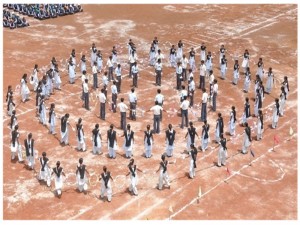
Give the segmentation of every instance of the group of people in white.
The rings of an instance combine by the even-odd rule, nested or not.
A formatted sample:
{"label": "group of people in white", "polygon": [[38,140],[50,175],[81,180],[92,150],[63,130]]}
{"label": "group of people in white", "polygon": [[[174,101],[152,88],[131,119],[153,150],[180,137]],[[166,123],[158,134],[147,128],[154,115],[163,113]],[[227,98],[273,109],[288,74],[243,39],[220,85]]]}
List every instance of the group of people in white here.
{"label": "group of people in white", "polygon": [[[169,55],[169,66],[175,69],[175,75],[177,83],[177,87],[180,91],[180,107],[182,119],[181,128],[188,127],[186,133],[188,157],[190,156],[189,177],[194,179],[199,143],[196,138],[201,139],[201,145],[200,149],[204,152],[209,148],[211,126],[208,124],[206,104],[211,100],[213,111],[216,111],[217,103],[218,84],[213,71],[214,65],[211,51],[207,52],[205,43],[200,45],[199,87],[202,91],[201,121],[203,122],[201,136],[199,136],[193,123],[188,121],[188,111],[193,105],[196,88],[194,74],[196,70],[196,50],[191,47],[187,58],[184,52],[184,44],[180,39],[177,48],[172,44]],[[107,97],[107,88],[111,80],[113,114],[119,107],[121,115],[121,128],[123,133],[118,137],[124,137],[123,147],[126,158],[130,159],[129,165],[130,185],[129,190],[137,196],[137,171],[141,171],[136,166],[132,157],[135,143],[134,132],[131,128],[130,124],[126,124],[126,110],[130,109],[130,119],[136,120],[137,96],[132,88],[129,97],[130,108],[126,106],[123,99],[117,105],[117,95],[121,90],[122,68],[118,58],[118,49],[114,46],[104,68],[102,54],[93,42],[91,49],[90,63],[92,70],[92,80],[87,75],[86,55],[82,56],[77,66],[75,49],[72,50],[68,63],[69,84],[74,84],[76,80],[76,71],[80,63],[80,71],[82,75],[82,97],[85,109],[89,109],[89,97],[90,89],[87,84],[92,81],[94,90],[99,89],[98,75],[102,73],[102,81],[103,87],[100,94],[96,94],[100,101],[100,117],[105,120],[105,105]],[[39,68],[36,64],[29,79],[33,90],[36,94],[36,109],[41,123],[45,126],[49,123],[49,132],[55,136],[56,118],[60,119],[61,145],[69,145],[69,127],[76,132],[78,150],[86,151],[86,135],[83,128],[84,121],[80,117],[74,129],[69,122],[70,115],[67,113],[60,117],[55,114],[55,103],[51,103],[48,112],[45,101],[49,99],[54,90],[60,90],[62,81],[59,74],[58,64],[54,56],[50,63],[50,68],[40,80],[38,76]],[[271,93],[274,83],[274,76],[271,66],[265,74],[263,60],[259,57],[254,85],[255,100],[254,105],[254,115],[257,119],[257,140],[261,140],[264,127],[262,104],[266,94]],[[19,141],[20,137],[12,86],[9,86],[6,97],[7,107],[7,113],[10,117],[11,139],[11,157],[13,161],[17,157],[21,163],[24,159],[22,148]],[[150,109],[154,114],[154,123],[153,128],[148,124],[144,133],[145,158],[151,158],[154,141],[154,134],[160,134],[159,124],[162,120],[162,111],[168,112],[163,108],[164,98],[159,88],[155,100],[155,105]],[[168,162],[165,157],[172,157],[174,149],[176,132],[170,123],[165,133],[166,149],[161,158],[158,171],[160,171],[158,189],[162,189],[163,185],[170,187],[170,182],[167,170]],[[50,186],[50,176],[54,175],[56,193],[60,196],[62,191],[64,172],[58,160],[54,168],[49,168],[49,161],[44,151],[39,160],[41,165],[39,179],[45,181]],[[158,38],[156,36],[151,44],[149,55],[149,64],[154,67],[156,76],[156,85],[161,86],[164,56],[159,46]],[[219,144],[218,159],[217,166],[226,165],[227,149],[222,114],[219,112],[215,131],[215,142]],[[277,128],[279,116],[283,116],[285,103],[289,92],[289,85],[287,75],[282,83],[280,98],[275,99],[272,121],[272,128]],[[137,51],[135,44],[130,38],[128,45],[128,53],[129,75],[133,80],[133,86],[138,88],[137,79],[139,73]],[[242,149],[241,153],[246,154],[252,141],[251,130],[247,120],[251,117],[249,98],[247,96],[243,110],[242,123],[245,129]],[[101,184],[101,198],[106,193],[109,202],[112,198],[112,190],[110,182],[113,178],[107,168],[103,166],[103,172],[100,176]],[[81,191],[87,191],[88,186],[87,177],[88,171],[81,158],[76,170],[77,182],[77,188]],[[37,152],[34,147],[34,141],[30,132],[24,142],[25,152],[29,168],[34,169],[34,160],[37,156]],[[112,123],[107,131],[107,142],[108,154],[110,158],[116,158],[117,142],[117,133]],[[99,124],[97,123],[91,133],[92,148],[93,154],[102,154],[103,143]],[[245,77],[244,84],[244,92],[248,93],[250,89],[251,79],[249,50],[244,51],[242,65]],[[226,75],[228,62],[226,58],[227,49],[222,44],[219,51],[219,66],[221,79],[226,79]],[[228,125],[228,131],[231,136],[236,136],[235,128],[238,123],[236,107],[232,105]],[[21,80],[20,91],[22,103],[28,101],[30,92],[27,83],[27,74],[24,74]],[[234,59],[232,84],[237,85],[240,78],[240,68],[238,59]],[[205,79],[209,79],[209,93],[206,92]],[[187,81],[187,91],[182,83]],[[266,87],[262,84],[266,75]],[[47,121],[47,112],[49,116]]]}

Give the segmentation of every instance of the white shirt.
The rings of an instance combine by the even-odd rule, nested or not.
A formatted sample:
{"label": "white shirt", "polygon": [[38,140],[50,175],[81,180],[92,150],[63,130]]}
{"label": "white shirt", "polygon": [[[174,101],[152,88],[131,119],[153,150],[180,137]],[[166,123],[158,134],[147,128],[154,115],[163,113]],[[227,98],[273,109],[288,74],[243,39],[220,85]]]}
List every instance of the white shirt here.
{"label": "white shirt", "polygon": [[180,97],[183,98],[185,98],[183,97],[188,95],[188,94],[187,90],[183,89],[180,94]]}
{"label": "white shirt", "polygon": [[92,72],[93,74],[97,74],[97,66],[94,65],[92,68]]}
{"label": "white shirt", "polygon": [[129,62],[132,63],[137,62],[135,61],[139,58],[137,58],[137,54],[135,53],[134,53],[133,57],[131,53],[129,57]]}
{"label": "white shirt", "polygon": [[106,98],[104,93],[100,93],[99,97],[100,101],[100,103],[105,103],[106,102]]}
{"label": "white shirt", "polygon": [[194,76],[192,72],[190,73],[189,73],[187,78],[188,78],[189,81],[192,76],[194,79]]}
{"label": "white shirt", "polygon": [[153,111],[154,115],[160,115],[160,111],[164,109],[161,107],[162,106],[156,105],[154,106],[149,110]]}
{"label": "white shirt", "polygon": [[126,112],[126,111],[128,108],[126,104],[122,102],[119,102],[121,103],[117,103],[119,104],[117,105],[120,110],[120,112]]}
{"label": "white shirt", "polygon": [[214,83],[214,75],[212,73],[209,77],[209,83],[212,84]]}
{"label": "white shirt", "polygon": [[214,93],[218,93],[218,84],[217,83],[213,85],[213,91]]}
{"label": "white shirt", "polygon": [[85,83],[83,85],[83,91],[84,93],[88,93],[89,90],[88,85],[89,84]]}
{"label": "white shirt", "polygon": [[108,77],[104,75],[103,74],[102,80],[103,84],[108,85]]}
{"label": "white shirt", "polygon": [[138,73],[138,69],[139,71],[137,64],[136,66],[132,66],[132,73]]}
{"label": "white shirt", "polygon": [[181,103],[180,107],[181,109],[186,110],[187,110],[190,104],[191,103],[187,100],[185,100]]}
{"label": "white shirt", "polygon": [[117,76],[121,76],[121,66],[119,69],[118,66],[115,70],[116,77]]}
{"label": "white shirt", "polygon": [[195,90],[195,83],[193,79],[189,84],[189,91],[191,91]]}
{"label": "white shirt", "polygon": [[129,95],[129,102],[134,103],[138,100],[137,99],[136,93],[132,93],[132,91]]}
{"label": "white shirt", "polygon": [[163,104],[162,103],[164,100],[164,96],[161,94],[157,94],[155,98],[155,102],[156,100],[159,104]]}
{"label": "white shirt", "polygon": [[182,74],[182,67],[181,66],[177,66],[176,69],[176,74]]}
{"label": "white shirt", "polygon": [[111,88],[112,95],[113,94],[118,94],[116,85],[112,85]]}
{"label": "white shirt", "polygon": [[207,103],[208,95],[205,91],[202,95],[202,103]]}
{"label": "white shirt", "polygon": [[156,63],[155,66],[155,70],[160,71],[162,70],[162,63]]}
{"label": "white shirt", "polygon": [[81,78],[83,85],[85,83],[85,79],[88,78],[83,74]]}
{"label": "white shirt", "polygon": [[205,76],[206,67],[204,63],[203,65],[200,65],[200,76]]}
{"label": "white shirt", "polygon": [[162,53],[158,54],[158,52],[155,57],[157,62],[159,58],[160,60],[161,58],[161,63],[163,58],[164,60],[164,55]]}
{"label": "white shirt", "polygon": [[189,59],[185,58],[183,60],[183,57],[181,61],[182,65],[181,63],[183,69],[186,69],[187,68],[188,60]]}
{"label": "white shirt", "polygon": [[112,60],[108,59],[107,64],[105,64],[109,67],[113,67]]}

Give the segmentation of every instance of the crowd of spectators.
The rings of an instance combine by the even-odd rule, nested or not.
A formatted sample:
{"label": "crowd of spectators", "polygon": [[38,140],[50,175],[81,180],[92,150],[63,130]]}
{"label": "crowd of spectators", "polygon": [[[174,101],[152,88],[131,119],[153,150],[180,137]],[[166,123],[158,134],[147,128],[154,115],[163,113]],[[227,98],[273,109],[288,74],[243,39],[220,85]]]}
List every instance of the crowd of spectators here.
{"label": "crowd of spectators", "polygon": [[10,27],[8,28],[13,29],[18,28],[25,27],[29,26],[29,24],[23,16],[22,19],[19,15],[12,13],[9,11],[4,9],[3,12],[3,27]]}

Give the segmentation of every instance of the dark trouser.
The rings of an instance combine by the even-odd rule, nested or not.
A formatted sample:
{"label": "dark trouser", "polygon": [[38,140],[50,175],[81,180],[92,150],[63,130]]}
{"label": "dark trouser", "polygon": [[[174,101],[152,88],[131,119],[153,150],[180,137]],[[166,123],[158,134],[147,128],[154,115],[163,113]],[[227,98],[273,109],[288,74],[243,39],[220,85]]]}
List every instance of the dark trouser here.
{"label": "dark trouser", "polygon": [[117,98],[117,94],[112,94],[112,110],[115,114],[116,110]]}
{"label": "dark trouser", "polygon": [[137,73],[133,73],[132,76],[133,74],[133,85],[134,87],[138,87],[137,83],[138,77],[137,78]]}
{"label": "dark trouser", "polygon": [[134,64],[135,63],[130,63],[129,76],[130,77],[132,77],[132,67]]}
{"label": "dark trouser", "polygon": [[200,79],[199,88],[201,89],[205,88],[205,76],[201,76],[200,74]]}
{"label": "dark trouser", "polygon": [[203,121],[207,120],[207,103],[202,103],[201,112],[201,121]]}
{"label": "dark trouser", "polygon": [[113,75],[113,67],[109,67],[108,74],[108,78],[109,82],[110,80],[114,80]]}
{"label": "dark trouser", "polygon": [[93,87],[94,89],[98,88],[98,80],[97,73],[96,73],[94,74],[93,75]]}
{"label": "dark trouser", "polygon": [[184,120],[185,122],[185,126],[188,127],[188,110],[185,110],[181,109],[181,113],[182,119],[181,126],[182,130],[184,126]]}
{"label": "dark trouser", "polygon": [[153,118],[154,122],[153,125],[154,129],[153,127],[154,130],[154,133],[157,133],[157,135],[160,131],[160,115],[154,115],[154,120]]}
{"label": "dark trouser", "polygon": [[100,118],[104,120],[105,120],[105,103],[100,103]]}
{"label": "dark trouser", "polygon": [[129,116],[131,120],[136,120],[136,103],[134,102],[130,102],[130,116]]}
{"label": "dark trouser", "polygon": [[117,82],[118,80],[117,85],[116,83],[118,93],[122,92],[121,91],[120,88],[121,90],[121,76],[117,76]]}
{"label": "dark trouser", "polygon": [[176,86],[177,90],[181,90],[181,78],[180,80],[181,74],[176,74],[176,78],[177,84]]}
{"label": "dark trouser", "polygon": [[156,85],[159,85],[160,87],[161,83],[161,72],[163,71],[159,70],[156,70]]}
{"label": "dark trouser", "polygon": [[84,103],[85,109],[89,110],[89,93],[87,92],[88,93],[84,93]]}
{"label": "dark trouser", "polygon": [[213,92],[212,94],[213,84],[210,84],[210,88],[209,97],[212,98]]}
{"label": "dark trouser", "polygon": [[194,91],[190,91],[189,93],[190,99],[190,107],[193,107],[194,99]]}
{"label": "dark trouser", "polygon": [[[162,121],[162,110],[160,110],[160,121]],[[164,105],[162,103],[158,103],[159,107],[160,106]]]}
{"label": "dark trouser", "polygon": [[212,110],[215,111],[216,111],[216,101],[217,93],[213,93],[212,102],[213,100],[212,106]]}
{"label": "dark trouser", "polygon": [[121,129],[126,130],[126,112],[121,112]]}
{"label": "dark trouser", "polygon": [[182,71],[182,76],[184,81],[188,80],[187,79],[187,75],[186,68],[183,68]]}

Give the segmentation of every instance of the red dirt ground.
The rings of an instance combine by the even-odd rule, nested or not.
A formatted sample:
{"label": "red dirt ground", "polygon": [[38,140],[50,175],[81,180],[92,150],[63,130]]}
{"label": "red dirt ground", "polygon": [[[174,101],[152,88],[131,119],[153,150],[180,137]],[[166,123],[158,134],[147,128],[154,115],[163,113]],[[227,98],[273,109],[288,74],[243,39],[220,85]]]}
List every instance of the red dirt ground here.
{"label": "red dirt ground", "polygon": [[[15,96],[22,143],[28,132],[32,132],[39,152],[46,151],[52,167],[59,159],[67,174],[74,173],[78,159],[82,156],[87,167],[99,173],[103,165],[107,165],[113,176],[118,178],[114,185],[112,202],[108,203],[98,199],[100,188],[99,184],[90,188],[87,195],[77,192],[74,186],[64,184],[64,191],[61,199],[56,198],[52,191],[37,181],[33,172],[25,169],[24,164],[10,162],[10,139],[5,102],[3,106],[4,121],[3,154],[4,163],[3,170],[3,215],[5,220],[33,219],[38,220],[51,219],[55,220],[80,219],[90,220],[105,219],[143,219],[207,220],[228,219],[247,220],[268,219],[293,220],[297,219],[297,129],[297,5],[99,5],[83,5],[84,13],[43,21],[29,19],[31,27],[14,30],[3,29],[4,46],[3,99],[8,85],[18,85],[23,73],[31,73],[33,66],[37,63],[41,69],[39,76],[49,67],[51,58],[55,56],[59,63],[63,85],[62,90],[56,92],[47,102],[47,107],[55,101],[57,114],[70,113],[73,127],[79,117],[83,118],[88,151],[82,153],[75,150],[77,144],[74,131],[70,135],[70,147],[61,147],[59,143],[60,135],[53,136],[48,133],[48,129],[42,126],[35,115],[35,94],[31,93],[29,102],[21,103],[20,96]],[[137,121],[128,121],[135,132],[135,140],[134,157],[140,169],[144,170],[146,174],[140,174],[139,196],[131,196],[127,191],[128,183],[120,180],[127,171],[127,160],[122,149],[123,139],[118,137],[120,147],[116,160],[107,159],[106,142],[102,149],[106,153],[98,157],[91,153],[91,131],[95,123],[100,123],[103,139],[106,140],[106,131],[112,122],[119,129],[119,113],[114,114],[107,110],[107,121],[99,120],[99,104],[91,100],[91,111],[87,111],[81,107],[82,103],[80,99],[81,87],[79,79],[74,86],[69,84],[64,62],[70,55],[72,48],[76,49],[77,63],[84,52],[90,60],[89,49],[93,41],[102,51],[105,64],[113,45],[117,46],[123,69],[123,75],[128,74],[127,53],[127,43],[130,37],[136,43],[141,71],[137,91],[138,99],[138,108],[146,110],[152,107],[157,88],[154,84],[154,69],[148,66],[148,51],[154,36],[158,37],[160,47],[165,55],[163,78],[161,89],[166,98],[165,109],[178,108],[179,93],[174,89],[175,83],[174,69],[167,67],[170,44],[176,44],[181,39],[185,45],[183,52],[187,53],[192,46],[197,49],[196,61],[198,69],[199,62],[199,46],[203,41],[215,57],[214,74],[218,77],[219,87],[217,112],[210,111],[208,117],[208,121],[212,128],[210,132],[211,140],[214,140],[215,122],[218,111],[223,114],[226,132],[231,105],[236,105],[239,121],[242,115],[244,97],[254,97],[252,82],[249,94],[243,94],[243,76],[236,87],[231,84],[233,63],[229,54],[242,55],[245,49],[249,50],[251,57],[251,72],[255,74],[258,58],[263,57],[265,68],[272,67],[277,80],[277,85],[270,95],[266,95],[263,105],[266,126],[262,141],[253,141],[252,149],[255,153],[255,159],[248,155],[237,154],[242,145],[243,127],[237,126],[237,135],[228,144],[229,157],[228,166],[232,174],[227,176],[226,169],[213,166],[217,159],[218,146],[210,142],[211,147],[207,152],[198,154],[198,166],[195,180],[190,180],[187,176],[189,160],[183,158],[186,144],[184,137],[186,129],[179,129],[181,118],[176,115],[164,113],[161,134],[155,135],[154,156],[150,159],[143,158],[143,131],[148,123],[152,124],[152,113],[146,113],[143,118],[139,113]],[[152,173],[157,169],[160,157],[165,148],[164,139],[164,131],[169,123],[173,124],[177,132],[175,153],[172,160],[176,159],[176,165],[169,165],[169,174],[172,182],[170,190],[158,191],[155,186],[159,176]],[[284,116],[279,119],[279,126],[276,130],[270,129],[273,101],[280,93],[280,84],[286,74],[289,78],[290,90]],[[217,68],[218,50],[222,42],[228,50],[228,65],[227,78],[224,82],[219,77],[221,72]],[[123,80],[121,97],[127,97],[132,81],[126,76]],[[200,135],[202,123],[196,121],[200,111],[197,107],[195,116],[190,113],[190,120],[194,122]],[[275,146],[275,152],[271,151],[275,133],[280,137],[280,143]],[[195,103],[200,104],[202,92],[197,88],[195,95]],[[199,70],[194,73],[196,85],[199,81]],[[202,195],[197,203],[198,188],[201,187]],[[295,133],[291,139],[288,132],[291,126]],[[117,129],[118,136],[122,134],[121,130]],[[252,118],[250,125],[255,126]],[[251,112],[254,104],[251,100]],[[173,212],[168,212],[171,205]],[[251,136],[256,137],[256,131]],[[58,124],[55,131],[59,131]]]}

